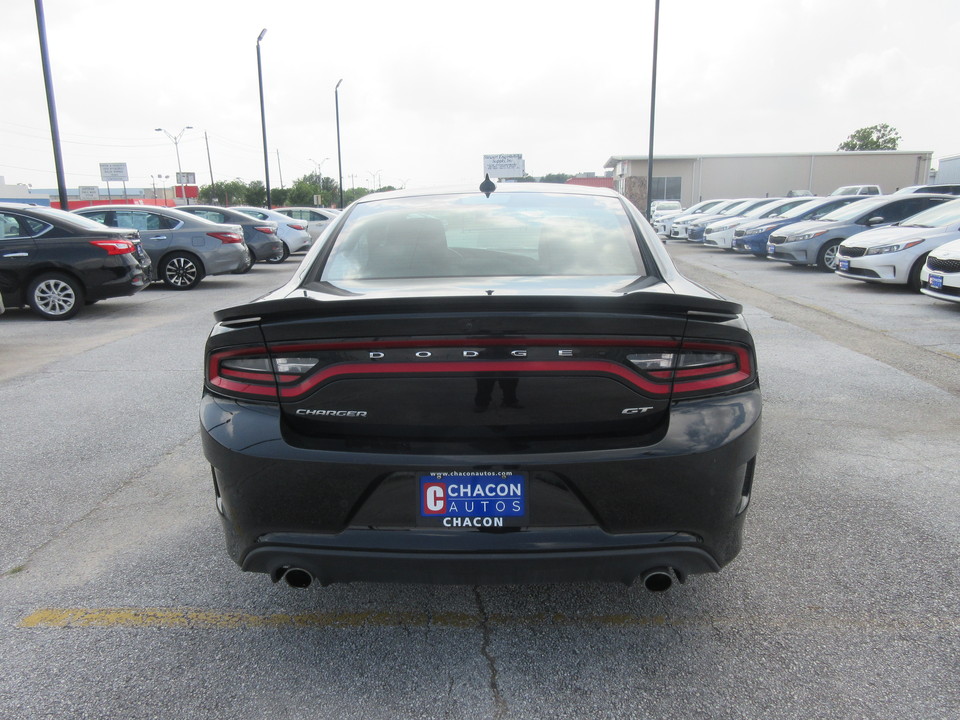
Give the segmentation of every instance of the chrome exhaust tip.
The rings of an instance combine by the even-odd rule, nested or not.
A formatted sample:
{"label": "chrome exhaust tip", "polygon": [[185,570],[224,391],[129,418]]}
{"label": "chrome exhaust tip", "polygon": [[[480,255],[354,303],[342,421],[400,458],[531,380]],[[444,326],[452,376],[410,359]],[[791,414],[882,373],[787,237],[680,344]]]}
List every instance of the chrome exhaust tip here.
{"label": "chrome exhaust tip", "polygon": [[672,586],[674,578],[671,568],[656,568],[647,571],[643,574],[642,579],[644,586],[648,591],[655,592],[663,592],[667,590]]}
{"label": "chrome exhaust tip", "polygon": [[309,587],[313,581],[313,577],[310,572],[301,568],[288,568],[283,573],[281,577],[287,583],[289,587],[293,588],[304,589]]}

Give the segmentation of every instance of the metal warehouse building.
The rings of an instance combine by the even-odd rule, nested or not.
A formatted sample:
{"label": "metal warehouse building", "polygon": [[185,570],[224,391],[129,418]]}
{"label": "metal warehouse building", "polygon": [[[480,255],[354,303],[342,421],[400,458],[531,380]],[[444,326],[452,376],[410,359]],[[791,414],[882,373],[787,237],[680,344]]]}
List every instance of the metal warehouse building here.
{"label": "metal warehouse building", "polygon": [[[725,197],[785,197],[790,191],[807,190],[816,195],[827,195],[839,186],[858,184],[877,184],[885,194],[909,185],[928,183],[933,151],[856,151],[846,152],[771,154],[654,156],[651,199],[677,199],[686,207],[702,199]],[[604,167],[614,171],[615,187],[640,207],[646,206],[647,155],[639,156],[611,156]]]}

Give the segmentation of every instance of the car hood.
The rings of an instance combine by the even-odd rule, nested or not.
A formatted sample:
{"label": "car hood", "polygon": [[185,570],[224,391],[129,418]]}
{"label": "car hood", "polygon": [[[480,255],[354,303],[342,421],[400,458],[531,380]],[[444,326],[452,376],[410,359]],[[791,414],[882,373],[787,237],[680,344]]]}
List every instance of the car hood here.
{"label": "car hood", "polygon": [[848,223],[839,223],[825,222],[818,220],[808,220],[806,221],[797,221],[791,224],[788,229],[779,234],[783,235],[795,236],[809,232],[817,232],[834,229],[845,225]]}
{"label": "car hood", "polygon": [[928,228],[897,226],[889,226],[865,231],[844,241],[844,245],[850,247],[861,247],[866,248],[875,247],[917,238],[928,238],[943,235],[952,232],[956,235],[957,231],[946,228]]}
{"label": "car hood", "polygon": [[958,239],[954,239],[931,252],[931,256],[941,259],[949,259],[960,260],[960,236]]}

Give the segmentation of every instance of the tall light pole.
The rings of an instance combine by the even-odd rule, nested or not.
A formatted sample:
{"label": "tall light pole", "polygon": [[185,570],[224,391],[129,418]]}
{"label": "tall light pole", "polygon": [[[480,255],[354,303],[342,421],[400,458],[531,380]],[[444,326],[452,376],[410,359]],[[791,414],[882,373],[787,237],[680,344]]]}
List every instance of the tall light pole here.
{"label": "tall light pole", "polygon": [[183,176],[179,152],[179,142],[186,130],[192,129],[192,126],[186,126],[175,136],[163,128],[155,128],[155,131],[164,133],[174,143],[177,158],[178,178],[177,176],[178,183],[181,187],[181,193],[183,196],[185,204],[189,204],[186,197],[185,185],[182,181],[185,179]]}
{"label": "tall light pole", "polygon": [[269,174],[269,163],[266,130],[263,87],[262,72],[261,53],[260,44],[268,30],[265,27],[258,36],[256,44],[261,117],[262,125],[263,148],[265,176],[266,198],[267,207],[272,208],[270,183]]}
{"label": "tall light pole", "polygon": [[340,78],[335,87],[335,103],[336,117],[337,139],[338,164],[339,180],[339,208],[343,209],[344,205],[343,198],[343,184],[342,161],[340,137],[339,107],[338,96],[338,89],[343,80]]}
{"label": "tall light pole", "polygon": [[650,117],[650,131],[648,153],[647,184],[646,197],[646,216],[649,221],[651,217],[651,198],[653,171],[654,132],[656,93],[658,38],[660,0],[656,0],[655,7],[653,48]]}
{"label": "tall light pole", "polygon": [[64,173],[60,138],[53,84],[47,45],[45,18],[42,0],[35,0],[35,10],[38,27],[38,32],[50,127],[60,203],[60,207],[65,211],[69,210],[68,195]]}

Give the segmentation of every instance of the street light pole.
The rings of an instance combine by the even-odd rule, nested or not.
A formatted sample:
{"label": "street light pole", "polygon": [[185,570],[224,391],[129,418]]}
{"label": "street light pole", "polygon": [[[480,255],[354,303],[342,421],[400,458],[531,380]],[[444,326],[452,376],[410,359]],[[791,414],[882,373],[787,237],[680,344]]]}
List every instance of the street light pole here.
{"label": "street light pole", "polygon": [[651,218],[651,213],[652,197],[651,199],[653,171],[654,129],[655,115],[657,68],[658,38],[660,0],[656,0],[655,5],[652,69],[650,119],[650,130],[648,154],[647,182],[645,215],[649,221]]}
{"label": "street light pole", "polygon": [[263,147],[265,179],[266,195],[266,201],[268,209],[272,208],[270,183],[269,174],[269,163],[266,130],[262,70],[260,44],[268,30],[265,27],[258,36],[256,45],[260,102],[262,127]]}
{"label": "street light pole", "polygon": [[181,193],[184,199],[185,204],[189,204],[186,196],[184,179],[181,164],[179,152],[179,142],[186,130],[193,129],[192,126],[186,126],[175,136],[163,128],[155,128],[155,131],[164,133],[174,144],[176,153],[178,173],[177,184],[181,185]]}
{"label": "street light pole", "polygon": [[343,196],[343,184],[342,161],[340,135],[339,108],[338,93],[338,89],[343,80],[340,78],[335,87],[335,101],[336,117],[337,139],[338,164],[339,180],[339,208],[343,209],[344,205]]}

